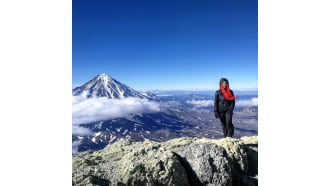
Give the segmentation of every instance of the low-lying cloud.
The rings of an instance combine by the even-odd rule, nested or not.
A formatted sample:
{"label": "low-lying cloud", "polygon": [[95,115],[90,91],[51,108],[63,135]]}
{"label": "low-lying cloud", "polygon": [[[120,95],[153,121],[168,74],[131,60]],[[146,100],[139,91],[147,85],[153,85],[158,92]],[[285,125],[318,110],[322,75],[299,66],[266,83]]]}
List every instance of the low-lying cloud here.
{"label": "low-lying cloud", "polygon": [[80,96],[72,96],[72,120],[74,125],[84,124],[97,121],[105,120],[128,116],[131,114],[147,113],[160,111],[160,107],[158,103],[150,101],[146,99],[132,98],[132,97],[120,99],[109,99],[105,97],[98,97],[88,98],[84,95]]}
{"label": "low-lying cloud", "polygon": [[72,153],[74,154],[78,153],[78,149],[80,144],[82,143],[78,141],[74,141],[73,143],[72,141]]}
{"label": "low-lying cloud", "polygon": [[[191,100],[187,101],[187,103],[192,105],[197,108],[213,106],[214,104],[214,100]],[[256,97],[254,97],[248,100],[236,100],[235,105],[238,106],[258,106],[258,98]]]}
{"label": "low-lying cloud", "polygon": [[82,127],[75,125],[73,125],[72,128],[72,135],[77,136],[88,136],[92,134],[94,134],[87,128]]}
{"label": "low-lying cloud", "polygon": [[254,97],[249,100],[240,100],[236,101],[236,104],[234,105],[239,106],[258,106],[258,98],[256,97]]}
{"label": "low-lying cloud", "polygon": [[193,106],[198,108],[202,107],[206,107],[215,105],[214,104],[214,101],[212,100],[191,100],[190,102],[190,100],[186,102],[189,104],[195,105]]}

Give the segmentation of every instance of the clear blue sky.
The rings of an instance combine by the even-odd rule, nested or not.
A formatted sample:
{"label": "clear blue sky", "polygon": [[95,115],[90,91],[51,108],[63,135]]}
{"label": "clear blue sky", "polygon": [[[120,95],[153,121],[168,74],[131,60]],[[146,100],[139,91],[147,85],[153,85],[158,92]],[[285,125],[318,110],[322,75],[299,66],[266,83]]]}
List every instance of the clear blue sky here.
{"label": "clear blue sky", "polygon": [[121,82],[137,90],[153,90],[158,89],[162,90],[185,89],[218,89],[218,80],[222,77],[228,78],[232,89],[258,88],[258,0],[252,0],[72,0],[72,80],[73,88],[81,85],[97,75],[104,72]]}

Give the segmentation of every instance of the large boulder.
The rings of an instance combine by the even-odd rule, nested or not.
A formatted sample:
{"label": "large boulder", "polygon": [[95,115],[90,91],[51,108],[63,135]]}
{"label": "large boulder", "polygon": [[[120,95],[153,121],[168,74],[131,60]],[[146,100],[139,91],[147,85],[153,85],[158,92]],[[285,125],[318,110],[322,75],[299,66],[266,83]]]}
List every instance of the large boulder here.
{"label": "large boulder", "polygon": [[200,144],[190,143],[192,144],[177,147],[170,149],[174,152],[178,154],[180,158],[183,165],[187,171],[189,176],[190,184],[193,185],[217,185],[230,186],[232,185],[231,174],[231,168],[228,161],[225,150],[217,145],[208,143]]}
{"label": "large boulder", "polygon": [[165,186],[173,186],[178,185],[187,186],[189,185],[186,172],[179,159],[173,152],[166,150],[156,143],[151,143],[148,141],[140,145],[136,145],[133,149],[123,156],[121,160],[118,161],[118,168],[120,168],[120,176],[118,180],[126,185],[136,185]]}

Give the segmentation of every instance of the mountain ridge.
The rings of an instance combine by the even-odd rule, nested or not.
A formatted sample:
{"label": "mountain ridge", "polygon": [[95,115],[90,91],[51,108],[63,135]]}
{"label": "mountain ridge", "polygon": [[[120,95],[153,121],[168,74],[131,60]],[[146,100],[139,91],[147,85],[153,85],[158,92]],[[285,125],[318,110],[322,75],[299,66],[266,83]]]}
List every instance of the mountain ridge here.
{"label": "mountain ridge", "polygon": [[134,97],[144,99],[154,99],[151,94],[144,93],[137,91],[130,87],[116,80],[116,79],[105,73],[101,73],[90,80],[86,83],[73,89],[72,91],[72,95],[75,96],[82,95],[83,93],[87,93],[87,97],[89,98],[94,96],[99,97],[106,97],[110,99],[120,99],[130,97]]}

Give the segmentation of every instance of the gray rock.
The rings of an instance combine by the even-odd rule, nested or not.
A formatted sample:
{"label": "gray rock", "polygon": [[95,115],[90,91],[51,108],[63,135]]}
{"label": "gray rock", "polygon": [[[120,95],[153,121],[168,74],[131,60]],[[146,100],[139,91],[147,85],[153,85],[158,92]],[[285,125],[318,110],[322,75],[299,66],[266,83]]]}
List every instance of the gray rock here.
{"label": "gray rock", "polygon": [[193,143],[188,145],[176,147],[170,150],[176,153],[180,156],[184,166],[189,174],[190,179],[190,185],[215,185],[228,186],[232,185],[231,176],[231,169],[224,148],[218,146],[214,144],[207,143],[201,144],[203,143],[197,144]]}
{"label": "gray rock", "polygon": [[133,185],[140,186],[144,185],[148,186],[169,185],[175,186],[188,185],[196,186],[203,185],[208,185],[227,186],[231,185],[238,186],[245,185],[249,186],[258,185],[258,136],[237,139],[227,138],[222,139],[192,138],[179,138],[160,143],[147,140],[143,142],[133,142],[126,139],[122,139],[100,151],[90,151],[72,155],[72,185],[107,185],[114,186]]}
{"label": "gray rock", "polygon": [[118,166],[121,167],[120,181],[127,185],[137,185],[160,186],[173,186],[178,185],[187,186],[189,185],[186,172],[184,168],[178,158],[171,151],[167,151],[162,148],[157,144],[152,144],[144,147],[135,149],[128,153],[118,162]]}

